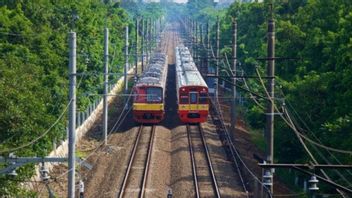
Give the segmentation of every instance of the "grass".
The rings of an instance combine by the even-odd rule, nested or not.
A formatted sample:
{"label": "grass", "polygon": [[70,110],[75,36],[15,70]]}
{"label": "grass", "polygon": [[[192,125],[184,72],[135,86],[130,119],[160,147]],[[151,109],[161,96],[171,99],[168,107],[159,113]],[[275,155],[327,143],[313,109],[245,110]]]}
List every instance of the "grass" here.
{"label": "grass", "polygon": [[265,150],[266,145],[265,140],[263,134],[260,130],[250,130],[250,134],[252,142],[262,151],[264,152]]}

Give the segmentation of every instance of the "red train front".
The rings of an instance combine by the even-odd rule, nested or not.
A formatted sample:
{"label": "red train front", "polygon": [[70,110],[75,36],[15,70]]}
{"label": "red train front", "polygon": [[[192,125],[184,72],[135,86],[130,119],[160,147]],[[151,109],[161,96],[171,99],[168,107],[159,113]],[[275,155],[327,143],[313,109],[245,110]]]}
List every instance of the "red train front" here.
{"label": "red train front", "polygon": [[136,122],[141,123],[157,123],[161,122],[164,118],[165,113],[164,106],[164,102],[165,90],[167,74],[167,56],[162,53],[156,53],[150,61],[148,67],[136,84],[133,89],[134,96],[133,105],[133,117]]}
{"label": "red train front", "polygon": [[164,109],[163,92],[163,88],[161,87],[145,86],[138,86],[133,89],[136,94],[133,105],[133,116],[136,121],[140,123],[158,123],[163,120],[164,116]]}
{"label": "red train front", "polygon": [[199,123],[206,122],[207,120],[209,108],[208,101],[208,88],[203,86],[186,86],[179,88],[179,102],[178,109],[179,117],[182,122],[189,123]]}
{"label": "red train front", "polygon": [[187,47],[181,45],[176,48],[176,84],[178,99],[178,112],[180,120],[185,123],[197,123],[206,122],[207,120],[209,109],[208,93],[208,89],[207,85],[194,63],[189,51]]}

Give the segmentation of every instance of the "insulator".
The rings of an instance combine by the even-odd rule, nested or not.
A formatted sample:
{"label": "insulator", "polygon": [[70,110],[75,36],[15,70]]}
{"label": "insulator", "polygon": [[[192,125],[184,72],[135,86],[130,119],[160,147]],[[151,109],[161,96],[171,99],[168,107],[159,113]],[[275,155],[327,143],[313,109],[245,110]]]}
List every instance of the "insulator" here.
{"label": "insulator", "polygon": [[9,173],[7,174],[14,177],[18,175],[16,171],[16,169],[14,169]]}
{"label": "insulator", "polygon": [[172,198],[173,197],[172,190],[170,188],[168,191],[167,198]]}
{"label": "insulator", "polygon": [[268,186],[272,186],[273,184],[272,185],[272,181],[273,175],[272,177],[271,171],[267,170],[266,170],[263,176],[263,185]]}
{"label": "insulator", "polygon": [[41,178],[44,182],[45,181],[51,178],[50,177],[48,174],[49,172],[44,165],[44,163],[40,168],[39,173],[40,171]]}
{"label": "insulator", "polygon": [[319,187],[317,185],[319,181],[316,177],[317,176],[312,176],[310,180],[308,181],[310,184],[309,190],[314,191],[320,190],[319,189]]}

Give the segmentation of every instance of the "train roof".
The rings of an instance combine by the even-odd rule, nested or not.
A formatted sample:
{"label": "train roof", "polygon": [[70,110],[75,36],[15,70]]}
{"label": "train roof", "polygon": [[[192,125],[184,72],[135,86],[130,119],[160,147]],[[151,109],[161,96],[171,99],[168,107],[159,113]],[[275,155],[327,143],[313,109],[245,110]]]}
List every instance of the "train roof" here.
{"label": "train roof", "polygon": [[155,53],[151,59],[150,59],[149,63],[146,68],[146,69],[141,76],[138,81],[135,85],[136,87],[141,86],[165,86],[165,84],[167,73],[167,55],[164,53]]}
{"label": "train roof", "polygon": [[197,68],[189,51],[188,48],[182,45],[180,45],[176,47],[176,72],[177,84],[177,88],[184,86],[198,86],[207,87],[207,85]]}

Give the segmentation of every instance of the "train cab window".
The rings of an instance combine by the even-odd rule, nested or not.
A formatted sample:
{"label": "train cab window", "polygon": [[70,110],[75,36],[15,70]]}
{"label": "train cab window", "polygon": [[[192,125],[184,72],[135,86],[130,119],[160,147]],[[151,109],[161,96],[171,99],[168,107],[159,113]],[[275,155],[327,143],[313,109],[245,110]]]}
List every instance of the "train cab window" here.
{"label": "train cab window", "polygon": [[198,102],[198,93],[192,93],[192,92],[188,95],[190,95],[190,104],[197,104]]}
{"label": "train cab window", "polygon": [[205,93],[200,93],[199,96],[199,104],[208,104],[208,95]]}
{"label": "train cab window", "polygon": [[188,98],[189,100],[188,95],[180,95],[180,104],[188,104],[189,103],[188,100]]}
{"label": "train cab window", "polygon": [[145,91],[144,88],[136,88],[134,91],[134,102],[141,103],[145,102],[146,99],[144,91]]}
{"label": "train cab window", "polygon": [[156,102],[162,102],[162,89],[157,87],[149,87],[151,88],[147,88],[146,95],[147,93],[147,102],[155,103]]}

